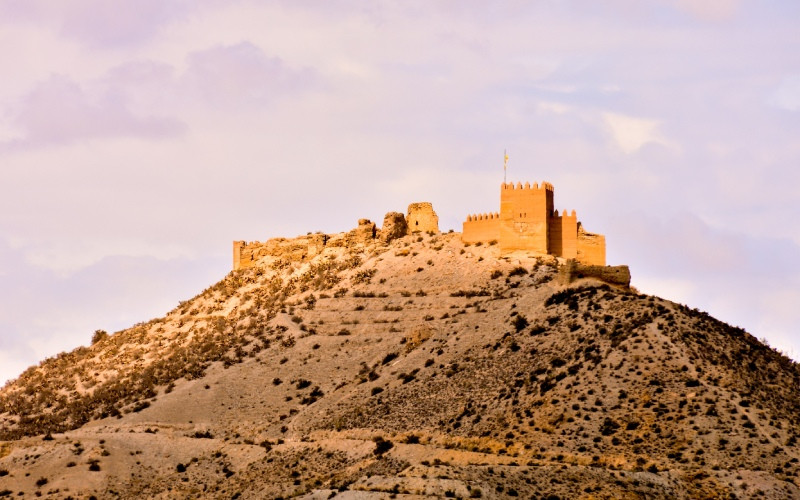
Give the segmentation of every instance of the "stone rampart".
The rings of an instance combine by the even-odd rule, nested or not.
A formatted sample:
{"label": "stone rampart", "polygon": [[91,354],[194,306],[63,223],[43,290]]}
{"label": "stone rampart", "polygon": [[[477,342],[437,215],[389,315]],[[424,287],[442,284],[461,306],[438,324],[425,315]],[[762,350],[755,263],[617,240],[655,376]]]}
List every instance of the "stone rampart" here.
{"label": "stone rampart", "polygon": [[463,225],[462,240],[465,243],[471,243],[495,241],[499,241],[500,235],[500,213],[491,213],[487,214],[469,215]]}
{"label": "stone rampart", "polygon": [[275,238],[262,242],[233,241],[233,270],[238,269],[252,267],[261,259],[268,256],[280,257],[293,261],[301,261],[318,255],[324,248],[328,240],[328,235],[317,233],[292,239],[282,238]]}
{"label": "stone rampart", "polygon": [[552,255],[569,259],[573,259],[577,258],[578,237],[577,232],[578,223],[576,214],[574,210],[569,214],[565,209],[560,216],[557,210],[550,219],[549,252]]}
{"label": "stone rampart", "polygon": [[586,265],[571,259],[558,266],[558,279],[561,284],[567,285],[578,279],[585,278],[595,278],[610,284],[625,287],[629,287],[631,278],[629,267],[625,265],[615,266],[593,265]]}
{"label": "stone rampart", "polygon": [[578,222],[577,241],[577,260],[584,263],[593,265],[602,266],[606,266],[606,249],[605,236],[586,232]]}

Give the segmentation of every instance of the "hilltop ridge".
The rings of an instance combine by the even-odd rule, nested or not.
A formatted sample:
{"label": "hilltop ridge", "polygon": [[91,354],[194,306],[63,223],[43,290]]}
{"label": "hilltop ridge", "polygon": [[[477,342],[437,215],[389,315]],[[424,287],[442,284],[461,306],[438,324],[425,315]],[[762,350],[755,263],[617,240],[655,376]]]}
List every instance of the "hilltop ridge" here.
{"label": "hilltop ridge", "polygon": [[249,267],[239,269],[167,314],[33,366],[0,392],[0,492],[69,496],[262,497],[505,497],[616,498],[641,495],[663,498],[730,497],[799,498],[800,367],[747,333],[687,307],[596,278],[552,256],[518,253],[502,256],[497,244],[463,244],[459,233],[406,235],[392,239],[353,240],[350,232],[332,236],[348,242],[302,258],[292,247],[306,245],[315,235],[283,240]]}

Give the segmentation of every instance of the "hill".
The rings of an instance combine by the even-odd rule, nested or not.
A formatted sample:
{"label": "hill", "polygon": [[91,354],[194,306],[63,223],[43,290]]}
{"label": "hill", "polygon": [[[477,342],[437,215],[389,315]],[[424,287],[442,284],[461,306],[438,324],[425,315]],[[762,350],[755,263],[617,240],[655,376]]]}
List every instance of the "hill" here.
{"label": "hill", "polygon": [[345,234],[333,236],[323,251],[311,259],[291,249],[312,236],[277,241],[253,267],[237,270],[163,317],[108,336],[98,335],[93,344],[42,362],[5,386],[0,392],[0,496],[39,494],[52,497],[275,498],[467,497],[590,498],[800,498],[800,367],[749,334],[691,308],[588,277],[564,284],[555,258],[518,255],[500,258],[496,245],[464,245],[457,234],[411,235],[389,242],[355,242]]}

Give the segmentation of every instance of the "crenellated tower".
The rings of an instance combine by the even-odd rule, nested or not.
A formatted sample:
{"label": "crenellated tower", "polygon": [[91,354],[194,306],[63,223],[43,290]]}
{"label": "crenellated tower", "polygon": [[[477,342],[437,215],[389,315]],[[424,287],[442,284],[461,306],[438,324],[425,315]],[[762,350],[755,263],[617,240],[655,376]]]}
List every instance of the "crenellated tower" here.
{"label": "crenellated tower", "polygon": [[489,242],[494,241],[498,243],[502,254],[517,251],[526,251],[577,260],[586,264],[605,265],[605,238],[601,235],[594,234],[584,231],[577,219],[576,211],[569,212],[565,210],[560,213],[554,209],[554,186],[548,182],[536,183],[507,183],[503,182],[500,191],[500,212],[493,214],[470,215],[463,224],[462,240],[466,243]]}
{"label": "crenellated tower", "polygon": [[500,209],[499,240],[501,251],[531,250],[540,253],[549,253],[549,229],[548,218],[553,210],[553,186],[546,182],[531,185],[527,183],[523,184],[501,183]]}

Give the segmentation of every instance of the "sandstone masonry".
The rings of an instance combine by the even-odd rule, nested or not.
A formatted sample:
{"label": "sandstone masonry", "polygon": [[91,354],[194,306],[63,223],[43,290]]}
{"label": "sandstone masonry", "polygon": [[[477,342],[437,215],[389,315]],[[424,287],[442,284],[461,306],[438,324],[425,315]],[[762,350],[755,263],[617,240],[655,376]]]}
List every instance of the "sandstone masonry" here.
{"label": "sandstone masonry", "polygon": [[[558,257],[575,262],[583,267],[571,267],[565,281],[584,275],[601,276],[611,282],[623,284],[631,278],[621,270],[618,276],[615,270],[601,270],[586,266],[606,266],[605,236],[585,231],[574,210],[559,212],[554,209],[554,189],[551,183],[544,182],[540,184],[502,183],[500,191],[500,212],[468,216],[464,222],[461,238],[464,243],[498,243],[501,256],[518,251]],[[397,238],[420,232],[439,233],[438,216],[429,201],[409,204],[407,215],[397,212],[386,213],[381,230],[369,219],[359,219],[356,229],[336,235],[312,234],[294,239],[276,238],[263,242],[233,241],[233,269],[252,267],[263,256],[280,256],[291,260],[300,261],[316,256],[327,246],[351,246],[368,245],[375,241],[387,243]]]}
{"label": "sandstone masonry", "polygon": [[409,204],[407,220],[408,229],[410,233],[419,232],[429,232],[438,233],[438,216],[434,211],[431,203],[427,202]]}
{"label": "sandstone masonry", "polygon": [[574,210],[569,213],[565,210],[561,213],[554,209],[553,197],[554,189],[551,183],[544,182],[540,185],[536,183],[532,185],[526,182],[524,186],[520,183],[502,183],[500,193],[500,212],[468,216],[463,224],[462,239],[465,243],[490,242],[498,242],[502,255],[515,251],[527,251],[575,260],[586,265],[605,266],[605,236],[586,232],[578,220]]}
{"label": "sandstone masonry", "polygon": [[281,238],[274,238],[264,242],[233,241],[233,270],[252,267],[263,257],[276,256],[293,261],[303,261],[319,254],[326,247],[367,245],[377,240],[386,243],[410,234],[422,232],[439,233],[438,217],[429,201],[409,204],[407,217],[398,212],[388,212],[384,218],[383,227],[379,230],[375,223],[367,219],[359,219],[357,227],[348,232],[332,235],[317,233],[291,239]]}

